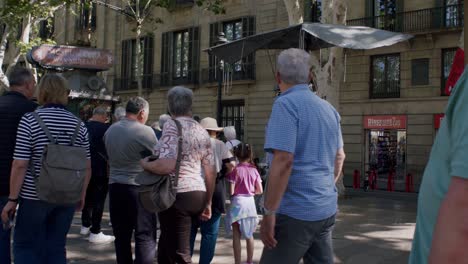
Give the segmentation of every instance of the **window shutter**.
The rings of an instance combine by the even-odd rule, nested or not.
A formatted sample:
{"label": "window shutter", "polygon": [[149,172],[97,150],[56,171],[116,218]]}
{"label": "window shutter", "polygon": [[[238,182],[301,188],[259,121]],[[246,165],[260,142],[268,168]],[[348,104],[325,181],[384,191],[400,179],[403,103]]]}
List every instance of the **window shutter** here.
{"label": "window shutter", "polygon": [[405,31],[404,24],[404,0],[397,0],[396,3],[396,31],[400,32],[404,32]]}
{"label": "window shutter", "polygon": [[[91,29],[93,32],[96,28],[97,24],[97,4],[93,3],[91,7],[92,8],[91,21]],[[86,19],[88,19],[87,17]]]}
{"label": "window shutter", "polygon": [[444,12],[445,14],[444,1],[442,0],[435,0],[435,9],[431,9],[433,10],[433,28],[439,28],[443,27],[444,23]]}
{"label": "window shutter", "polygon": [[167,33],[163,33],[162,38],[161,60],[161,85],[163,86],[167,86],[171,85],[172,61],[173,52],[172,54],[173,36],[173,32],[165,32]]}
{"label": "window shutter", "polygon": [[[244,70],[243,77],[242,79],[246,79],[255,80],[255,53],[252,53],[244,59],[243,60],[242,66]],[[251,17],[246,17],[242,19],[243,25],[243,37],[254,35],[256,31],[256,22],[255,17],[249,16]]]}
{"label": "window shutter", "polygon": [[189,82],[195,84],[197,84],[199,79],[199,68],[200,40],[200,31],[199,27],[194,27],[190,29],[189,30],[189,38],[191,41],[190,45],[189,64]]}
{"label": "window shutter", "polygon": [[130,83],[131,71],[131,65],[132,61],[131,58],[132,54],[131,43],[132,40],[125,40],[123,41],[122,42],[122,53],[121,78],[120,83],[117,85],[120,85],[120,89],[123,90],[128,89],[129,83]]}
{"label": "window shutter", "polygon": [[366,26],[373,27],[374,25],[375,16],[374,11],[374,1],[376,0],[366,0],[365,14],[366,20]]}
{"label": "window shutter", "polygon": [[[210,41],[209,43],[210,47],[215,46],[217,39],[218,33],[222,30],[222,26],[223,25],[218,22],[210,24]],[[208,81],[213,83],[216,79],[216,73],[217,61],[215,56],[213,55],[208,55],[209,57],[209,64]]]}
{"label": "window shutter", "polygon": [[148,88],[148,89],[152,88],[152,80],[153,68],[154,46],[154,38],[150,36],[145,36],[142,41],[143,45],[144,58],[143,59],[143,82],[144,88]]}
{"label": "window shutter", "polygon": [[312,22],[312,0],[306,0],[304,3],[304,10],[303,21],[306,22]]}

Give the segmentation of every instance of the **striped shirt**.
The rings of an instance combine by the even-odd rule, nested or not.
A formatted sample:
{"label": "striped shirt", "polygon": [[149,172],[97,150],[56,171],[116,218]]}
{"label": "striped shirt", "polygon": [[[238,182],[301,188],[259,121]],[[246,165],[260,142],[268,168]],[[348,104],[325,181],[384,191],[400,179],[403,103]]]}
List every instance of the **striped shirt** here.
{"label": "striped shirt", "polygon": [[[19,124],[17,132],[16,144],[13,158],[16,160],[32,160],[35,174],[40,176],[41,162],[42,155],[45,147],[49,142],[47,136],[31,113],[27,113],[22,118]],[[48,128],[53,137],[56,139],[58,144],[65,145],[70,144],[72,136],[76,127],[77,121],[81,122],[80,129],[74,145],[86,148],[88,158],[90,158],[88,133],[85,125],[71,113],[58,105],[54,105],[50,107],[47,106],[36,111]],[[36,191],[35,180],[28,167],[26,174],[21,190],[20,197],[33,200],[39,200]]]}
{"label": "striped shirt", "polygon": [[265,146],[265,151],[279,150],[294,154],[292,170],[286,190],[282,199],[278,213],[297,219],[305,221],[317,221],[325,219],[335,214],[337,210],[337,195],[334,182],[334,166],[337,150],[343,147],[343,143],[340,125],[340,117],[336,110],[328,103],[311,92],[307,85],[296,85],[281,94],[274,104],[267,128]]}

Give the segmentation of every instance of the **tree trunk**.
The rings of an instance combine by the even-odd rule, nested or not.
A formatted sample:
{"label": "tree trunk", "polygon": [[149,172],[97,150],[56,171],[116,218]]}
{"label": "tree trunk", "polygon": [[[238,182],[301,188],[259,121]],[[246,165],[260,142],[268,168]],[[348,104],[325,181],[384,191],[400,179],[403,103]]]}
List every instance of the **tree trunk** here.
{"label": "tree trunk", "polygon": [[142,24],[140,10],[140,0],[136,0],[136,10],[135,10],[137,26],[136,31],[136,58],[137,56],[136,66],[135,71],[136,69],[136,74],[138,90],[138,96],[142,96],[143,87],[142,80],[142,59],[141,42],[141,38]]}
{"label": "tree trunk", "polygon": [[[29,15],[24,19],[23,24],[23,26],[22,33],[19,40],[21,43],[28,44],[30,40],[30,35],[31,31],[32,21],[31,15]],[[8,75],[11,71],[17,64],[19,59],[21,56],[21,51],[19,47],[16,47],[15,54],[7,69],[6,74]]]}
{"label": "tree trunk", "polygon": [[287,10],[289,22],[289,25],[293,25],[303,23],[304,9],[304,0],[284,0],[285,5]]}
{"label": "tree trunk", "polygon": [[[0,44],[0,65],[3,65],[4,63],[6,52],[6,48],[8,40],[8,38],[10,34],[10,27],[7,25],[5,25]],[[2,67],[0,67],[0,93],[2,93],[9,88],[9,82],[7,77],[5,73],[4,72]]]}

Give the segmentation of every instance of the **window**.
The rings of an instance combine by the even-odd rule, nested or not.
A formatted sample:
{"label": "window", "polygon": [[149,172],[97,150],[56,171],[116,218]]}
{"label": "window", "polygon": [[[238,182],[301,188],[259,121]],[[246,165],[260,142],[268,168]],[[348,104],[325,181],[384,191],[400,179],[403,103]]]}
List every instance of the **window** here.
{"label": "window", "polygon": [[427,58],[423,58],[421,59],[416,59],[412,60],[412,70],[411,72],[412,76],[412,80],[411,84],[414,85],[428,85],[429,83],[429,59]]}
{"label": "window", "polygon": [[83,30],[89,30],[89,29],[93,31],[96,29],[96,21],[97,7],[96,3],[87,3],[87,1],[83,0],[81,0],[79,10],[79,14],[77,23],[78,29]]}
{"label": "window", "polygon": [[305,13],[304,18],[305,22],[310,22],[317,23],[321,22],[322,12],[322,0],[307,0],[305,4]]}
{"label": "window", "polygon": [[52,18],[49,20],[44,20],[39,23],[39,37],[44,40],[52,38],[53,33],[55,28],[54,27],[54,19]]}
{"label": "window", "polygon": [[222,127],[234,126],[236,130],[237,137],[240,141],[244,141],[244,123],[245,105],[244,100],[230,100],[222,102],[223,108],[222,106],[223,112],[222,119]]}
{"label": "window", "polygon": [[187,78],[188,76],[189,51],[190,46],[189,45],[189,33],[187,29],[186,31],[178,32],[174,33],[174,48],[173,61],[174,59],[173,68],[173,79],[183,78]]}
{"label": "window", "polygon": [[164,33],[162,37],[161,70],[161,85],[166,86],[182,84],[195,84],[198,82],[199,50],[199,27],[194,27],[184,30]]}
{"label": "window", "polygon": [[[118,87],[116,90],[120,90],[137,89],[137,78],[138,74],[137,70],[138,60],[136,43],[136,39],[130,39],[122,41],[122,55],[121,78],[120,82],[117,83]],[[143,60],[142,69],[143,77],[142,81],[144,89],[148,89],[152,88],[153,59],[154,51],[153,53],[154,45],[153,37],[147,36],[142,38],[140,42],[141,48],[141,57]]]}
{"label": "window", "polygon": [[451,70],[451,69],[457,48],[451,48],[447,49],[443,49],[442,52],[442,61],[441,59],[442,64],[441,85],[441,95],[446,95],[445,92],[445,85]]}
{"label": "window", "polygon": [[444,3],[444,18],[445,26],[448,27],[458,27],[463,26],[462,24],[463,12],[463,8],[461,5],[463,4],[463,0],[445,0]]}
{"label": "window", "polygon": [[370,98],[400,98],[400,58],[399,53],[395,55],[383,55],[375,56],[371,57],[371,81]]}
{"label": "window", "polygon": [[404,10],[403,6],[404,4],[404,0],[366,0],[366,25],[368,26],[391,31],[403,31],[403,14]]}
{"label": "window", "polygon": [[[218,38],[219,32],[223,32],[225,35],[227,40],[231,41],[250,36],[255,34],[255,17],[245,17],[239,19],[215,23],[210,25],[210,46],[215,46]],[[233,64],[234,65],[225,64],[224,69],[226,71],[232,72],[232,80],[255,80],[255,54],[251,54],[240,61]],[[217,72],[217,68],[219,64],[219,60],[214,56],[209,55],[209,82],[213,82],[217,80],[216,76]]]}

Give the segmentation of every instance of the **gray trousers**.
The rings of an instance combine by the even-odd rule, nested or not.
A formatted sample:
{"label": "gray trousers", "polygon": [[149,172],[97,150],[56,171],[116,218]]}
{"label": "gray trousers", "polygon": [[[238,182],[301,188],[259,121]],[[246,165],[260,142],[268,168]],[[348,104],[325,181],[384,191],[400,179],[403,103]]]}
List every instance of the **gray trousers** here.
{"label": "gray trousers", "polygon": [[268,249],[264,248],[260,262],[260,264],[296,264],[303,258],[304,264],[333,264],[334,259],[332,241],[332,232],[335,222],[335,215],[320,221],[302,221],[280,214],[276,216],[275,238],[278,242],[277,246],[273,249]]}

